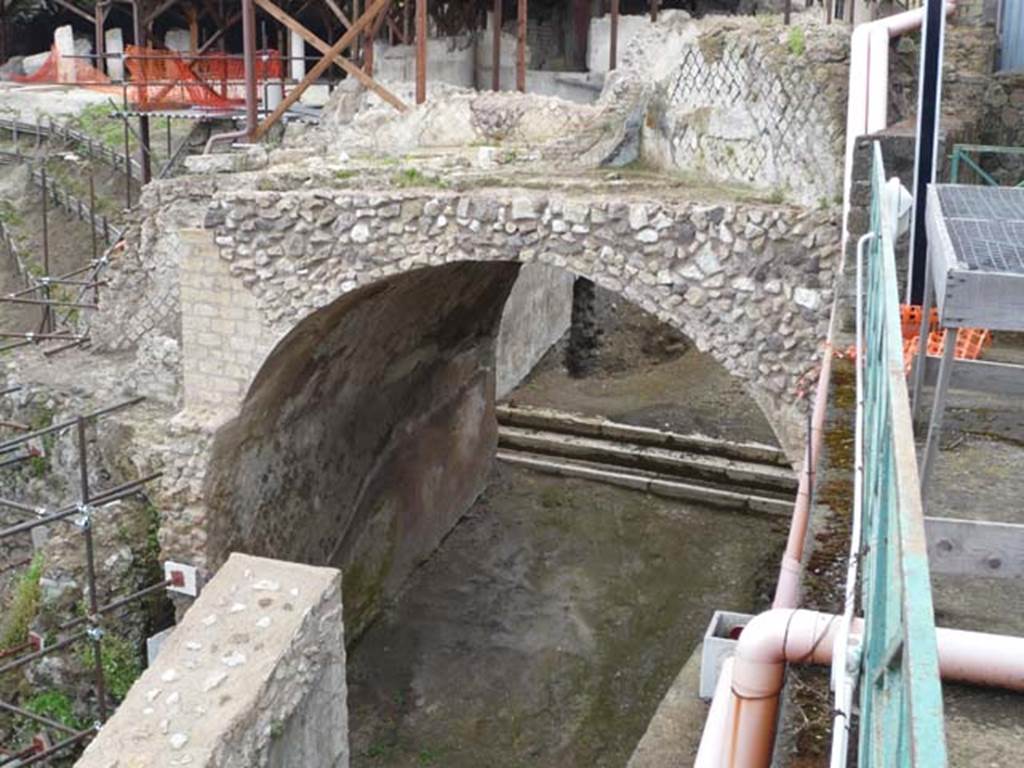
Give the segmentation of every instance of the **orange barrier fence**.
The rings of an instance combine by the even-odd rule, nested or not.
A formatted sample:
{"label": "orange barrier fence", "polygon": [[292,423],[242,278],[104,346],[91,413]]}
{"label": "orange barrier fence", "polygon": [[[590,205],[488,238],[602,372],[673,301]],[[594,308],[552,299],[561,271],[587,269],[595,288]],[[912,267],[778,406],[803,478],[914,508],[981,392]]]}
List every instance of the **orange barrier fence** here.
{"label": "orange barrier fence", "polygon": [[[244,62],[241,57],[220,53],[205,54],[194,57],[176,52],[136,46],[126,46],[124,59],[128,74],[127,97],[132,106],[141,110],[153,110],[198,107],[212,109],[232,108],[244,104]],[[111,80],[82,57],[61,57],[55,45],[41,68],[31,75],[11,77],[13,81],[29,84],[75,84],[89,86],[110,86]],[[261,86],[268,81],[283,79],[284,66],[280,54],[273,49],[256,52],[255,65],[258,97],[262,95]]]}
{"label": "orange barrier fence", "polygon": [[[129,100],[140,109],[145,110],[192,107],[221,109],[238,106],[244,103],[244,63],[242,59],[219,53],[207,54],[193,58],[170,52],[127,45],[125,59],[129,74]],[[283,64],[278,51],[268,50],[256,53],[256,76],[258,87],[268,80],[283,78]]]}
{"label": "orange barrier fence", "polygon": [[62,58],[59,53],[55,43],[47,58],[39,69],[31,75],[14,75],[10,78],[16,82],[30,84],[57,83],[101,84],[109,84],[111,80],[107,76],[83,59],[66,57]]}
{"label": "orange barrier fence", "polygon": [[[920,348],[920,328],[922,309],[919,305],[900,305],[903,354],[905,370],[909,375]],[[978,360],[991,345],[993,337],[990,331],[981,329],[967,328],[959,328],[956,333],[955,359]],[[939,330],[938,311],[932,307],[929,320],[928,355],[937,357],[943,354],[949,330]],[[847,357],[853,360],[856,356],[856,349],[852,347],[847,351]]]}

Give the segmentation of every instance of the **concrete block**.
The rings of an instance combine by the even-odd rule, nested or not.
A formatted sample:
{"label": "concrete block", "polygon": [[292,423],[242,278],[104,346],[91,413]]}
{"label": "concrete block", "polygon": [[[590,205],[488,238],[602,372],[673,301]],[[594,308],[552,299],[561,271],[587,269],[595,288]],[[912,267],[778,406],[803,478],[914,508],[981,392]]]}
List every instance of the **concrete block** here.
{"label": "concrete block", "polygon": [[122,30],[119,28],[113,28],[105,30],[105,50],[108,55],[106,60],[107,72],[111,80],[118,81],[124,79],[124,65],[123,60],[112,55],[123,55],[124,51],[124,43]]}
{"label": "concrete block", "polygon": [[259,768],[285,765],[348,768],[348,744],[344,636],[341,599],[341,575],[339,571],[233,553],[166,640],[155,662],[134,684],[121,705],[75,765],[81,768],[188,765],[194,768]]}
{"label": "concrete block", "polygon": [[723,662],[734,654],[738,638],[738,630],[742,629],[754,616],[748,614],[725,611],[715,611],[704,636],[702,652],[699,694],[701,698],[709,700],[713,697],[714,691]]}

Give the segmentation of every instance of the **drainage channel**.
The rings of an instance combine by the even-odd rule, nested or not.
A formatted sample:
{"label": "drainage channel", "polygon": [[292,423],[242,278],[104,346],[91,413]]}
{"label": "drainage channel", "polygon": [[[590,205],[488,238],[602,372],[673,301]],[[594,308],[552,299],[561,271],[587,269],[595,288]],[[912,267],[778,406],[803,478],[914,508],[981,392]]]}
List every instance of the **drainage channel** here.
{"label": "drainage channel", "polygon": [[550,410],[506,405],[498,407],[499,433],[498,459],[506,463],[562,477],[575,477],[647,492],[665,497],[700,502],[719,507],[788,517],[799,482],[780,448],[768,445],[720,440],[702,435],[687,435]]}

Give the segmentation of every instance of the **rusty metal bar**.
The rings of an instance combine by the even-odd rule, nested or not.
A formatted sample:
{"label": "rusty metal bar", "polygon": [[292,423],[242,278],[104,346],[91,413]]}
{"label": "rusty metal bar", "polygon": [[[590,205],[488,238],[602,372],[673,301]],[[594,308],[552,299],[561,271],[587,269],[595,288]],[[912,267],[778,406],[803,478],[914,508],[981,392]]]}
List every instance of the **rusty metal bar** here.
{"label": "rusty metal bar", "polygon": [[[101,616],[115,611],[140,598],[165,590],[174,583],[169,579],[138,590],[130,594],[112,601],[96,609],[94,616]],[[60,631],[66,631],[89,621],[89,617],[81,616],[59,626]]]}
{"label": "rusty metal bar", "polygon": [[18,767],[21,768],[39,763],[47,760],[55,754],[69,747],[74,745],[95,733],[95,729],[91,728],[80,732],[52,746],[43,752],[37,754],[27,759],[15,757],[0,764],[2,766],[14,760],[19,760]]}
{"label": "rusty metal bar", "polygon": [[[82,524],[86,556],[86,572],[89,595],[90,622],[97,615],[99,604],[96,579],[94,546],[91,511],[89,506],[90,494],[88,470],[86,421],[84,417],[79,416],[76,424],[78,453],[80,476],[80,502],[84,518]],[[93,650],[97,703],[101,722],[105,721],[108,716],[105,679],[102,660],[102,629],[92,625],[88,630]]]}
{"label": "rusty metal bar", "polygon": [[[0,539],[28,531],[40,526],[64,520],[79,513],[79,505],[75,503],[48,515],[42,516],[35,520],[25,521],[0,530]],[[162,473],[154,473],[148,476],[118,486],[93,497],[92,506],[97,507],[103,506],[131,495],[140,491],[145,484],[161,476]]]}
{"label": "rusty metal bar", "polygon": [[77,730],[57,721],[0,700],[0,709],[15,715],[25,717],[52,728],[73,734],[78,732]]}
{"label": "rusty metal bar", "polygon": [[[0,443],[0,453],[39,437],[66,429],[75,425],[79,421],[77,417],[35,431]],[[99,418],[135,405],[145,400],[145,397],[140,396],[85,414],[81,417],[91,421]]]}
{"label": "rusty metal bar", "polygon": [[27,664],[49,654],[54,653],[76,643],[87,636],[87,632],[83,630],[31,654],[19,658],[4,665],[0,666],[0,675],[18,669]]}
{"label": "rusty metal bar", "polygon": [[[7,296],[0,296],[0,303],[9,303],[42,306],[47,307],[55,307],[59,306],[86,309],[96,309],[99,307],[95,304],[51,299],[31,299],[11,295]],[[43,281],[41,287],[48,296],[49,293],[49,282]],[[45,334],[35,334],[39,338]],[[0,334],[6,336],[11,336],[11,334]]]}

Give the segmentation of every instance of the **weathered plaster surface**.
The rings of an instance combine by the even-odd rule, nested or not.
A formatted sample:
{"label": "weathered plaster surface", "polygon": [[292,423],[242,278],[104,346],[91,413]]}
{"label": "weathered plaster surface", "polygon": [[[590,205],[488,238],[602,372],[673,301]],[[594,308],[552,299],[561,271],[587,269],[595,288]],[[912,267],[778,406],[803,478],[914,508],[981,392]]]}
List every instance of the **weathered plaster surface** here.
{"label": "weathered plaster surface", "polygon": [[312,567],[235,554],[216,574],[167,640],[155,663],[134,683],[125,700],[78,761],[77,768],[163,768],[171,766],[249,768],[316,765],[328,768],[348,768],[348,733],[340,573],[333,569]]}

